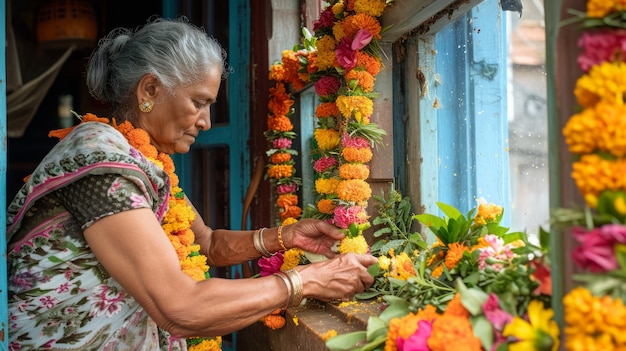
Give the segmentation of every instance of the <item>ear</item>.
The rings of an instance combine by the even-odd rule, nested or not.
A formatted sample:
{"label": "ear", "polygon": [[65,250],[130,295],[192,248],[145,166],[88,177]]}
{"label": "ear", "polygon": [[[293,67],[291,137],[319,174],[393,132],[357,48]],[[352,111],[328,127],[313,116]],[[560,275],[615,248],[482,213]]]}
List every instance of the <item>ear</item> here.
{"label": "ear", "polygon": [[144,101],[155,101],[160,91],[161,86],[160,82],[154,75],[150,74],[145,74],[139,81],[136,90],[137,102],[138,104]]}

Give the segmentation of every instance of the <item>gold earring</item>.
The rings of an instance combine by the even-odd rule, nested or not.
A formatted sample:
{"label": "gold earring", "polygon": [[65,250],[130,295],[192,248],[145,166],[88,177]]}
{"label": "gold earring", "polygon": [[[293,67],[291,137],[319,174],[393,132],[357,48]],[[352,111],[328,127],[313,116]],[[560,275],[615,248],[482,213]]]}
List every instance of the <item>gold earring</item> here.
{"label": "gold earring", "polygon": [[153,107],[153,103],[150,101],[146,101],[139,104],[139,108],[142,112],[147,113],[151,112],[151,111]]}

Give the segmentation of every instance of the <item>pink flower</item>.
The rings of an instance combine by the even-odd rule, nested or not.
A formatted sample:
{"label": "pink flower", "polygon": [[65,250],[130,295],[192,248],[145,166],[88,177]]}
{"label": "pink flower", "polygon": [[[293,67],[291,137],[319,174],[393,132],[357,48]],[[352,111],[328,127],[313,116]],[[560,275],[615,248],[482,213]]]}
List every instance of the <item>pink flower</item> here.
{"label": "pink flower", "polygon": [[276,254],[268,258],[262,257],[258,260],[258,264],[260,268],[260,276],[267,276],[279,272],[284,260],[283,252],[277,252]]}
{"label": "pink flower", "polygon": [[365,148],[370,148],[371,146],[370,142],[366,139],[361,137],[353,137],[346,133],[344,133],[341,139],[341,143],[343,147]]}
{"label": "pink flower", "polygon": [[351,223],[362,224],[367,221],[367,214],[364,208],[360,206],[337,206],[334,210],[334,224],[340,228],[345,229],[349,228]]}
{"label": "pink flower", "polygon": [[356,34],[352,42],[351,47],[352,50],[360,50],[366,46],[372,41],[373,37],[373,36],[370,31],[369,31],[365,29],[360,29]]}
{"label": "pink flower", "polygon": [[314,87],[315,91],[319,96],[324,97],[330,96],[336,94],[341,85],[340,80],[334,76],[329,75],[321,77],[316,83],[315,81]]}
{"label": "pink flower", "polygon": [[484,235],[484,240],[490,245],[479,249],[479,254],[478,261],[480,269],[485,269],[488,265],[493,268],[497,271],[501,270],[503,267],[501,263],[494,263],[490,265],[485,261],[489,257],[499,260],[504,261],[511,259],[514,255],[511,249],[511,244],[506,244],[505,246],[503,239],[495,235],[491,234]]}
{"label": "pink flower", "polygon": [[432,323],[425,320],[420,320],[418,323],[418,327],[414,334],[405,340],[401,337],[398,337],[396,342],[398,351],[430,351],[427,341],[431,334],[432,330]]}
{"label": "pink flower", "polygon": [[338,164],[338,162],[337,158],[329,156],[324,156],[315,161],[313,167],[316,172],[321,173]]}
{"label": "pink flower", "polygon": [[572,255],[575,262],[581,269],[587,269],[591,272],[597,273],[610,271],[618,268],[618,263],[615,254],[615,244],[626,244],[626,227],[616,224],[610,224],[588,231],[583,228],[577,227],[573,229],[573,236],[581,244],[575,248]]}
{"label": "pink flower", "polygon": [[579,67],[586,72],[594,65],[598,65],[606,61],[614,61],[616,60],[623,61],[626,51],[626,31],[622,30],[603,30],[595,32],[584,32],[577,44],[583,49],[577,60]]}
{"label": "pink flower", "polygon": [[508,313],[500,308],[498,296],[493,293],[490,293],[487,300],[483,303],[482,308],[488,321],[491,322],[495,329],[499,331],[503,329],[505,325],[509,323],[513,320],[513,316]]}
{"label": "pink flower", "polygon": [[288,184],[282,184],[278,185],[276,190],[279,195],[282,194],[294,193],[297,189],[297,185],[295,183],[292,183]]}
{"label": "pink flower", "polygon": [[340,66],[347,70],[349,70],[355,67],[357,63],[357,55],[356,51],[352,50],[351,45],[352,47],[352,42],[349,37],[342,38],[335,51],[336,56],[338,62]]}
{"label": "pink flower", "polygon": [[272,142],[273,146],[273,148],[277,149],[286,148],[290,148],[292,145],[292,140],[288,138],[277,138]]}

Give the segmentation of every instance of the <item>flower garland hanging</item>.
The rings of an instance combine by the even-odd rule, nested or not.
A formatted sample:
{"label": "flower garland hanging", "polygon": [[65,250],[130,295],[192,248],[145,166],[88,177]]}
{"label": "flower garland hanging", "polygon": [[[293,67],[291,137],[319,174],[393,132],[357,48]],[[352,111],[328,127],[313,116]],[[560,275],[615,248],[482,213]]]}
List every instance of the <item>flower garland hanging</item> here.
{"label": "flower garland hanging", "polygon": [[[108,118],[101,118],[89,113],[81,117],[81,123],[92,122],[98,122],[110,124],[126,138],[131,146],[139,151],[149,160],[164,170],[169,177],[171,189],[168,201],[168,209],[161,224],[164,231],[174,248],[179,259],[182,271],[198,282],[210,278],[209,269],[206,256],[200,254],[200,245],[195,243],[195,235],[190,228],[195,218],[195,213],[191,206],[187,205],[184,193],[178,185],[179,179],[175,172],[174,162],[168,154],[160,152],[151,144],[149,134],[142,129],[133,127],[131,123],[126,121],[118,125],[114,119],[110,122]],[[221,350],[221,337],[210,338],[200,337],[187,338],[188,351],[216,351]],[[60,141],[75,128],[71,127],[50,132],[48,136],[57,137]]]}
{"label": "flower garland hanging", "polygon": [[582,110],[571,116],[562,131],[570,152],[578,157],[572,165],[572,177],[587,206],[583,212],[572,209],[560,209],[555,217],[555,224],[571,230],[573,237],[579,244],[572,252],[573,261],[581,272],[573,277],[578,285],[564,296],[565,348],[569,351],[622,349],[626,347],[626,340],[621,332],[626,325],[626,308],[623,303],[626,299],[626,184],[623,177],[626,169],[626,45],[626,23],[624,19],[626,4],[623,0],[589,0],[586,5],[586,12],[576,12],[583,23],[583,32],[578,43],[582,50],[576,61],[584,74],[576,82],[574,94]]}
{"label": "flower garland hanging", "polygon": [[372,192],[367,180],[370,172],[368,163],[373,159],[372,146],[381,142],[385,131],[369,121],[373,111],[373,100],[376,96],[373,90],[376,76],[380,71],[382,65],[377,44],[383,30],[378,20],[391,1],[377,0],[331,1],[314,24],[314,31],[317,38],[317,58],[316,63],[318,70],[314,87],[320,103],[316,109],[317,124],[314,134],[316,159],[313,166],[317,176],[315,183],[316,204],[309,207],[308,215],[327,220],[344,230],[346,237],[339,245],[339,252],[367,253],[370,248],[361,233],[370,226],[367,206]]}

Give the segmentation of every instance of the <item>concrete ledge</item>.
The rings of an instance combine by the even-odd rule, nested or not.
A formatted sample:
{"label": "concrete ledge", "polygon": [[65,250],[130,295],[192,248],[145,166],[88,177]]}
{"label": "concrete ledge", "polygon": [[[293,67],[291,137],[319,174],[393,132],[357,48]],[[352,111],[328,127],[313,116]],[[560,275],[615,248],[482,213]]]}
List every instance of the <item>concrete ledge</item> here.
{"label": "concrete ledge", "polygon": [[328,350],[322,337],[333,329],[339,334],[362,330],[366,329],[369,316],[381,314],[381,304],[376,301],[357,302],[344,304],[333,304],[312,300],[308,300],[303,306],[286,311],[286,324],[282,329],[274,330],[266,327],[260,322],[242,330],[237,333],[237,351],[257,351],[261,350],[290,351],[294,350],[303,351],[319,351]]}

